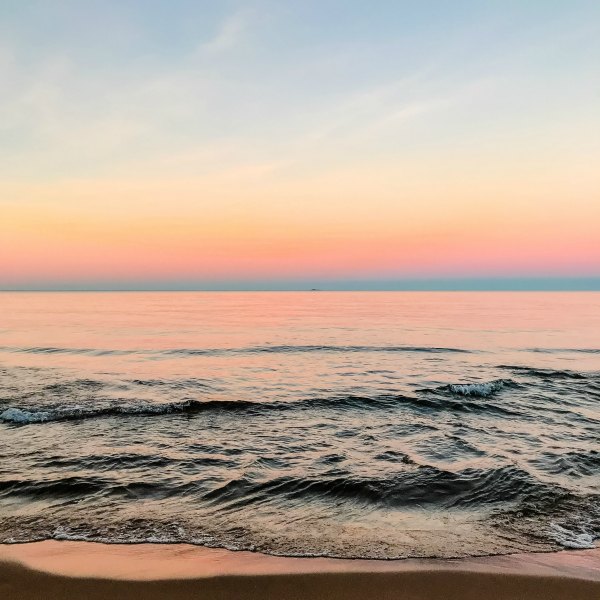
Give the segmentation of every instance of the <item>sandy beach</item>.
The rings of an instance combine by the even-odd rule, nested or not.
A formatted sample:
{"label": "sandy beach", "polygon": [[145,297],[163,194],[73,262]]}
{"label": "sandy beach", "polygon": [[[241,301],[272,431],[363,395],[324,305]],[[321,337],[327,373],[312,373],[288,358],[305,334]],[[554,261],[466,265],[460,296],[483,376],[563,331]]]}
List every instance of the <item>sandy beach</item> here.
{"label": "sandy beach", "polygon": [[110,545],[82,542],[46,541],[19,545],[5,545],[0,548],[0,596],[7,600],[119,599],[140,598],[154,600],[170,598],[187,599],[342,599],[490,599],[600,599],[600,550],[576,551],[449,560],[428,559],[395,561],[346,560],[320,558],[288,558],[183,545]]}

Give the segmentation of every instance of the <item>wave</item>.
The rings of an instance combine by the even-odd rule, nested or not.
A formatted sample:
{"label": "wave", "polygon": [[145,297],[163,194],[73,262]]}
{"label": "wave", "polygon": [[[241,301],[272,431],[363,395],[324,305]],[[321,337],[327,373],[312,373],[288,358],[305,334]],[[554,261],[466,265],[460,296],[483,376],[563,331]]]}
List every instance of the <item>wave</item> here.
{"label": "wave", "polygon": [[417,390],[422,396],[410,399],[414,404],[425,406],[433,409],[466,412],[496,414],[507,416],[520,416],[524,414],[512,404],[510,406],[503,403],[492,402],[491,398],[503,390],[520,388],[522,385],[511,379],[498,379],[493,381],[447,384],[433,388],[424,388]]}
{"label": "wave", "polygon": [[92,399],[101,400],[104,393],[113,394],[114,392],[131,391],[141,388],[158,388],[165,392],[173,391],[177,392],[186,391],[190,394],[197,390],[214,391],[220,388],[211,380],[192,377],[178,379],[120,379],[108,380],[79,378],[41,385],[38,389],[28,389],[20,391],[16,386],[12,390],[12,397],[0,397],[0,404],[10,400],[17,401],[30,401],[38,398],[70,398],[74,401],[78,399]]}
{"label": "wave", "polygon": [[212,381],[192,377],[187,378],[170,380],[171,379],[134,379],[126,381],[126,383],[141,387],[158,388],[164,388],[176,390],[193,388],[214,389],[215,387]]}
{"label": "wave", "polygon": [[567,528],[555,523],[551,523],[549,528],[548,535],[563,547],[569,549],[592,549],[596,547],[594,543],[594,535],[590,533],[586,532],[575,531]]}
{"label": "wave", "polygon": [[260,403],[240,401],[208,401],[186,400],[181,402],[163,403],[144,403],[121,405],[113,405],[98,407],[85,407],[78,405],[53,407],[28,410],[18,407],[9,407],[0,414],[0,420],[9,423],[21,425],[53,421],[76,420],[92,418],[128,415],[133,416],[149,416],[182,413],[195,413],[210,410],[232,410],[247,409],[258,406]]}
{"label": "wave", "polygon": [[12,347],[4,346],[0,347],[0,351],[14,353],[37,354],[63,354],[86,355],[97,356],[116,355],[118,356],[134,354],[140,352],[135,350],[120,349],[104,349],[82,348],[56,347]]}
{"label": "wave", "polygon": [[241,348],[207,349],[178,349],[163,351],[169,354],[194,355],[203,354],[232,354],[249,353],[253,354],[272,353],[278,354],[297,353],[350,353],[373,352],[393,352],[454,353],[470,353],[470,350],[456,348],[446,347],[412,346],[378,346],[356,345],[334,346],[336,345],[280,345],[276,346],[261,346]]}
{"label": "wave", "polygon": [[455,472],[428,465],[416,465],[413,461],[404,463],[407,469],[388,478],[359,477],[348,474],[331,477],[308,477],[280,476],[267,481],[256,481],[245,475],[231,480],[201,495],[203,501],[229,510],[244,507],[268,498],[273,501],[276,497],[287,502],[297,500],[306,501],[331,500],[394,508],[435,506],[445,508],[463,508],[487,506],[510,502],[514,503],[533,502],[547,506],[568,496],[568,492],[557,486],[542,483],[525,471],[511,466],[488,469],[469,468]]}
{"label": "wave", "polygon": [[531,352],[552,354],[559,353],[570,353],[593,354],[600,354],[600,349],[596,348],[532,348],[527,351]]}
{"label": "wave", "polygon": [[100,492],[106,489],[110,485],[110,481],[97,477],[87,477],[73,476],[52,480],[46,479],[42,480],[20,479],[4,480],[0,481],[0,496],[5,495],[49,496],[54,497],[88,495]]}
{"label": "wave", "polygon": [[545,379],[566,379],[587,380],[592,374],[588,374],[573,370],[544,368],[522,366],[506,365],[498,365],[499,369],[509,370],[517,374]]}
{"label": "wave", "polygon": [[302,476],[282,475],[261,481],[245,474],[210,488],[210,483],[199,474],[199,479],[176,482],[170,478],[153,480],[144,479],[124,481],[122,477],[114,474],[49,478],[20,478],[0,481],[0,496],[22,495],[52,497],[72,497],[99,494],[103,496],[146,498],[158,499],[191,495],[201,503],[226,510],[237,509],[259,502],[267,501],[284,506],[291,502],[300,500],[307,503],[325,500],[343,501],[353,504],[391,508],[404,508],[409,507],[470,508],[510,503],[518,505],[535,504],[537,511],[553,505],[570,496],[568,492],[559,486],[543,483],[525,471],[513,466],[493,468],[471,468],[453,471],[411,461],[403,463],[404,469],[387,478],[354,475],[346,472],[331,476]]}
{"label": "wave", "polygon": [[63,478],[38,480],[32,479],[17,479],[0,481],[0,496],[40,496],[45,498],[76,497],[98,494],[109,496],[162,499],[179,495],[185,492],[188,487],[184,484],[180,485],[166,485],[160,482],[141,480],[122,483],[109,476],[105,478],[94,476],[72,476]]}
{"label": "wave", "polygon": [[262,402],[239,400],[186,400],[168,403],[143,403],[94,407],[86,407],[79,405],[34,408],[10,407],[0,413],[0,421],[20,425],[58,421],[117,416],[153,416],[175,414],[193,414],[211,411],[256,412],[283,411],[301,409],[368,409],[388,407],[399,404],[404,401],[411,402],[418,399],[397,395],[386,395],[371,397],[350,395],[330,398],[310,398],[303,400],[280,402]]}
{"label": "wave", "polygon": [[[498,381],[494,384],[457,384],[460,389],[451,389],[457,386],[442,386],[442,388],[418,390],[421,395],[409,396],[396,393],[383,394],[371,396],[349,395],[326,397],[314,397],[290,401],[272,401],[266,402],[242,400],[198,400],[190,399],[166,403],[137,402],[130,401],[126,404],[112,404],[97,406],[83,406],[79,404],[51,406],[45,405],[35,407],[10,406],[0,413],[0,421],[15,425],[41,424],[47,422],[77,420],[106,417],[131,416],[139,417],[178,414],[192,415],[212,411],[253,413],[257,414],[279,411],[302,410],[390,410],[405,407],[429,412],[435,411],[477,412],[502,414],[506,416],[521,414],[510,408],[495,404],[469,401],[467,397],[488,397],[500,388]],[[459,400],[439,396],[440,391],[450,391],[453,395],[464,396]],[[474,388],[461,389],[468,385],[479,386]],[[511,384],[503,379],[503,385]],[[431,392],[439,397],[430,397]],[[493,386],[488,393],[488,385]]]}
{"label": "wave", "polygon": [[0,351],[17,353],[38,354],[72,354],[96,356],[114,355],[118,356],[136,354],[144,355],[183,356],[213,356],[245,354],[258,354],[271,353],[278,354],[301,353],[364,353],[369,352],[414,353],[471,353],[475,351],[460,348],[427,346],[379,346],[357,345],[268,345],[262,346],[231,348],[210,348],[200,349],[188,348],[156,350],[110,349],[77,348],[59,347],[0,347]]}
{"label": "wave", "polygon": [[544,452],[529,463],[548,473],[556,475],[561,474],[578,478],[596,475],[600,470],[600,451],[591,449],[586,451],[576,451],[574,450],[562,453]]}
{"label": "wave", "polygon": [[442,391],[447,391],[460,396],[467,396],[487,398],[497,393],[506,387],[516,387],[516,382],[506,379],[498,379],[493,381],[485,382],[464,383],[450,384],[436,389]]}

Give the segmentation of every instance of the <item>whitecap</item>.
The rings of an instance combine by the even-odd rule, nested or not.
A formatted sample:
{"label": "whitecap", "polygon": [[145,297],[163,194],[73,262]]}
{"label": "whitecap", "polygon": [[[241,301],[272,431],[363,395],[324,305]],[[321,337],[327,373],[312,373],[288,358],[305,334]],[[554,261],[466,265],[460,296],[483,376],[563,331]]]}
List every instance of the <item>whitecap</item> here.
{"label": "whitecap", "polygon": [[591,549],[596,547],[594,543],[594,538],[591,534],[584,532],[577,532],[566,528],[555,523],[551,523],[550,526],[549,534],[552,539],[565,548],[572,549]]}
{"label": "whitecap", "polygon": [[452,393],[465,396],[488,397],[502,389],[505,384],[505,380],[495,380],[490,382],[469,383],[459,384],[451,384],[447,387]]}

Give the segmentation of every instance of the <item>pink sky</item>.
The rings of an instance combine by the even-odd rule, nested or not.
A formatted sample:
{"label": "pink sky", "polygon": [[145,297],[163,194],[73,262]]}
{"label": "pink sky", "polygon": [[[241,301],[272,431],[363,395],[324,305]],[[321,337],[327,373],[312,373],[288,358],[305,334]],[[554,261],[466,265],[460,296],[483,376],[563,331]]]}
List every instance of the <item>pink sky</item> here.
{"label": "pink sky", "polygon": [[167,281],[171,280],[388,279],[441,277],[600,276],[600,227],[599,6],[576,0],[540,10],[537,3],[442,3],[434,12],[416,3],[388,3],[375,12],[363,3],[283,3],[279,9],[233,7],[226,3],[185,3],[172,11],[159,4],[144,8],[108,2],[81,6],[19,3],[0,19],[0,269],[0,288],[36,286],[36,282]]}

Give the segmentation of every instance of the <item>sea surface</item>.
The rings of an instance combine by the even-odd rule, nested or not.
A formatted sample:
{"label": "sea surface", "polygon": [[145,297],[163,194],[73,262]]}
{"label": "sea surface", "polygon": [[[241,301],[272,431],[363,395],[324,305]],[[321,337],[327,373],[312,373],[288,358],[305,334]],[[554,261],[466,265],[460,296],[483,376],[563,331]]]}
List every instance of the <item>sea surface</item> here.
{"label": "sea surface", "polygon": [[76,539],[118,543],[181,542],[286,555],[392,558],[430,556],[445,557],[592,547],[600,534],[600,293],[477,293],[361,292],[181,293],[0,293],[0,542],[13,543],[47,539]]}

